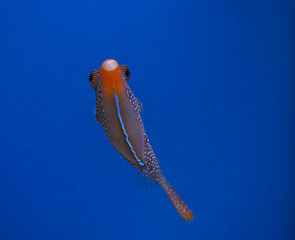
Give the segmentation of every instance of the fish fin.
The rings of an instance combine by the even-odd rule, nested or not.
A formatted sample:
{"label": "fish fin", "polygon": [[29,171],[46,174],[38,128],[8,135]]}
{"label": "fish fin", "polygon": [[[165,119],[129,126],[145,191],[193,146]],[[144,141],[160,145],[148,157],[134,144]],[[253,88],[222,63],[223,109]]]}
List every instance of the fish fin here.
{"label": "fish fin", "polygon": [[139,112],[142,112],[142,104],[138,99],[134,97],[135,109],[138,109]]}
{"label": "fish fin", "polygon": [[104,112],[103,108],[102,107],[103,104],[102,99],[102,91],[100,82],[99,80],[98,85],[96,91],[96,118],[98,122],[103,123],[104,119],[105,119]]}
{"label": "fish fin", "polygon": [[193,218],[193,214],[192,212],[184,202],[174,189],[167,180],[163,177],[159,180],[159,183],[165,191],[170,199],[172,203],[178,212],[182,217],[184,220],[188,222],[192,220]]}
{"label": "fish fin", "polygon": [[90,84],[96,91],[96,118],[98,122],[102,123],[104,120],[104,116],[102,106],[103,105],[102,98],[102,89],[100,79],[100,70],[94,70],[89,76],[89,80]]}
{"label": "fish fin", "polygon": [[136,179],[136,183],[141,186],[145,188],[145,189],[149,189],[153,186],[155,185],[155,181],[150,178],[140,171],[137,174]]}
{"label": "fish fin", "polygon": [[139,107],[139,111],[142,112],[142,104],[139,100],[135,99],[138,101]]}
{"label": "fish fin", "polygon": [[130,89],[127,83],[125,83],[127,94],[127,96],[129,100],[132,104],[132,106],[135,111],[139,113],[142,111],[142,103],[135,97],[133,93]]}

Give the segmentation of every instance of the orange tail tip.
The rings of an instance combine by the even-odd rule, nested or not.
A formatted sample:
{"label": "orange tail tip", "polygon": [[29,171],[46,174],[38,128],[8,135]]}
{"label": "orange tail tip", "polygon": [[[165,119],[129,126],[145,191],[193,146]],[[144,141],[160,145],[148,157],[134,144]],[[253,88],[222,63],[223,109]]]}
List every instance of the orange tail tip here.
{"label": "orange tail tip", "polygon": [[192,212],[184,202],[174,189],[164,177],[159,182],[159,183],[165,191],[176,209],[183,219],[188,222],[192,220],[193,218],[193,214]]}

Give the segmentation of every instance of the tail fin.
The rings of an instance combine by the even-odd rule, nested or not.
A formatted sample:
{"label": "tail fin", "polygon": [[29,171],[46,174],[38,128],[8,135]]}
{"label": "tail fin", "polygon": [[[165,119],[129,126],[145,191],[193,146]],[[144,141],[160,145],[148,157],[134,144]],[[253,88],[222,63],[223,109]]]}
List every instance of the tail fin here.
{"label": "tail fin", "polygon": [[159,182],[159,183],[165,191],[176,209],[178,212],[182,217],[182,218],[188,222],[192,220],[193,218],[193,214],[192,212],[177,193],[167,180],[166,180],[163,176]]}

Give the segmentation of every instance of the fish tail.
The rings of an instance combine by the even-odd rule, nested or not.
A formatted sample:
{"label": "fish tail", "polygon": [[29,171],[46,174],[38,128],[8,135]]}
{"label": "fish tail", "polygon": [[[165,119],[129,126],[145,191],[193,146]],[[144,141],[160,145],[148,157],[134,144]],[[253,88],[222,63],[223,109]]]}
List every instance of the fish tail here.
{"label": "fish tail", "polygon": [[164,189],[171,201],[174,206],[183,219],[188,222],[192,220],[193,218],[193,214],[192,212],[184,202],[174,189],[170,184],[165,178],[166,177],[161,177],[159,181],[159,183],[163,189]]}

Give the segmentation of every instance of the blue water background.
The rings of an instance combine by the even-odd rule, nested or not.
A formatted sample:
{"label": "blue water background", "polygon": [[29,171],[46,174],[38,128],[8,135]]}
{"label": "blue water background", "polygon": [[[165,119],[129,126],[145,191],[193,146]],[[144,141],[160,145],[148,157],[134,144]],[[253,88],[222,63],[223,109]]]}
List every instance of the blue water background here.
{"label": "blue water background", "polygon": [[[116,239],[141,240],[176,239],[240,239],[295,239],[295,193],[294,189],[295,131],[295,67],[295,1],[221,1],[217,0],[201,1],[186,0],[124,1],[12,1],[0,2],[0,240],[71,239]],[[163,190],[157,184],[147,190],[136,182],[137,173],[113,148],[95,118],[95,93],[88,83],[88,75],[107,58],[113,58],[129,67],[131,72],[130,86],[135,95],[143,104],[143,122],[164,174],[194,212],[196,218],[190,223],[186,223],[175,210]]]}

